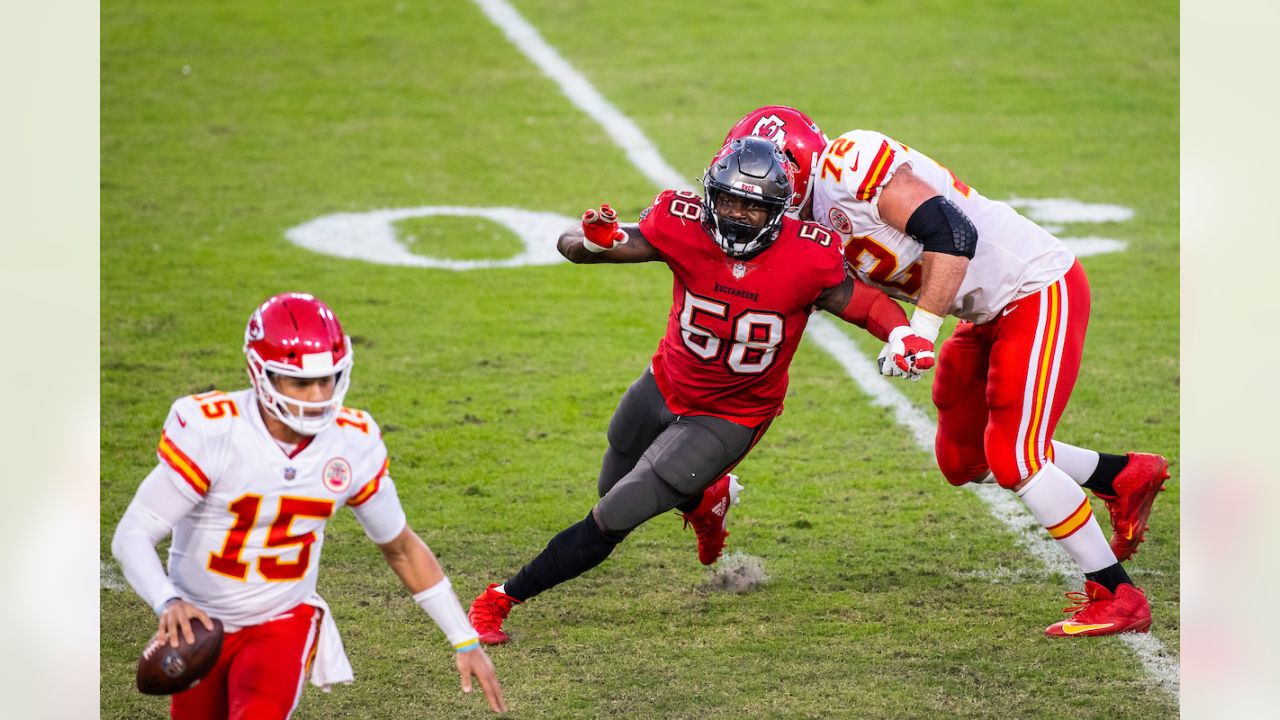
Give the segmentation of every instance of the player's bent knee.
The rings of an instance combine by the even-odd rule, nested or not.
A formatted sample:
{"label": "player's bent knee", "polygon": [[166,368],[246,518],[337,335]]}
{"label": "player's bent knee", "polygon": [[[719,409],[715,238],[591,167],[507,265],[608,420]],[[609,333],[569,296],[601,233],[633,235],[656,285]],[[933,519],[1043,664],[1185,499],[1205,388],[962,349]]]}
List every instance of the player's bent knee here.
{"label": "player's bent knee", "polygon": [[640,518],[635,515],[619,511],[614,503],[606,503],[602,501],[593,508],[591,515],[595,522],[595,527],[603,537],[613,542],[620,542],[626,538],[629,533],[645,521],[648,517]]}
{"label": "player's bent knee", "polygon": [[991,471],[999,485],[1005,489],[1013,490],[1025,479],[1020,472],[1017,462],[1013,460],[1007,461],[996,461],[991,464]]}
{"label": "player's bent knee", "polygon": [[971,482],[980,481],[990,471],[984,453],[980,451],[973,451],[940,442],[935,446],[935,453],[940,471],[949,483],[955,486],[961,486]]}
{"label": "player's bent knee", "polygon": [[945,479],[953,486],[962,486],[971,482],[977,482],[983,479],[988,473],[988,469],[986,465],[976,466],[971,465],[965,466],[945,466],[940,463],[939,467]]}

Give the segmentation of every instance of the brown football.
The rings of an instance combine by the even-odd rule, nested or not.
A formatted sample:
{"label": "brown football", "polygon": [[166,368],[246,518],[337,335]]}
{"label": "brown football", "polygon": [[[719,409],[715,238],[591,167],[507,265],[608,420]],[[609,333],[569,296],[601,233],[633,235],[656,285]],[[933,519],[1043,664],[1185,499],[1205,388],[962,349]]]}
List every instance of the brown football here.
{"label": "brown football", "polygon": [[193,687],[213,668],[219,656],[223,638],[223,627],[220,620],[212,618],[213,630],[207,630],[199,620],[193,620],[191,626],[195,640],[191,645],[182,640],[176,649],[168,643],[160,644],[154,636],[143,651],[137,665],[136,682],[140,692],[151,695],[170,695]]}

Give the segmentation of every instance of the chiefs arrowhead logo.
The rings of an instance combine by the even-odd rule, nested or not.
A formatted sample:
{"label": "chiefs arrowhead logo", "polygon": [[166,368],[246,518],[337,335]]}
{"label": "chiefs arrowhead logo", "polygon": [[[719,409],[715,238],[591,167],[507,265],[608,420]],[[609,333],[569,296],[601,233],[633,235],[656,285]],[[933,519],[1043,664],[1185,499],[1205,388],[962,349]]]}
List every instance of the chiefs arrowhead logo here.
{"label": "chiefs arrowhead logo", "polygon": [[322,481],[326,488],[335,493],[339,493],[347,489],[350,485],[352,477],[352,469],[350,463],[343,458],[339,457],[326,462],[322,474]]}
{"label": "chiefs arrowhead logo", "polygon": [[844,235],[850,235],[853,229],[852,222],[844,212],[839,207],[831,207],[828,213],[828,217],[831,226]]}
{"label": "chiefs arrowhead logo", "polygon": [[784,146],[786,141],[785,122],[774,113],[758,120],[751,134],[773,141],[781,150]]}
{"label": "chiefs arrowhead logo", "polygon": [[252,315],[246,328],[245,339],[246,343],[257,341],[265,338],[265,333],[261,317],[261,310],[258,310]]}

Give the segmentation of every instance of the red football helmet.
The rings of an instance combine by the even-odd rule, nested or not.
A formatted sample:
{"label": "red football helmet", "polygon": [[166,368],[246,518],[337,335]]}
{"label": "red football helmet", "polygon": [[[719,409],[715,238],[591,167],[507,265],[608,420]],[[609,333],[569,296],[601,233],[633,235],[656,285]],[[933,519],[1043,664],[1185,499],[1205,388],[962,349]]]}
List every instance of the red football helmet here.
{"label": "red football helmet", "polygon": [[[315,435],[333,423],[349,387],[353,356],[350,338],[345,335],[337,318],[325,303],[311,295],[302,293],[282,293],[268,299],[253,312],[246,327],[244,346],[249,376],[262,406],[275,417],[300,434]],[[317,402],[302,401],[285,396],[276,387],[271,377],[276,374],[300,378],[336,377],[334,390],[330,400]],[[320,414],[307,414],[308,410],[322,410]]]}
{"label": "red football helmet", "polygon": [[772,105],[753,110],[736,123],[726,136],[723,144],[726,145],[733,140],[752,135],[762,137],[774,142],[793,165],[793,195],[788,214],[798,217],[810,199],[811,183],[811,174],[829,140],[808,115],[788,106]]}

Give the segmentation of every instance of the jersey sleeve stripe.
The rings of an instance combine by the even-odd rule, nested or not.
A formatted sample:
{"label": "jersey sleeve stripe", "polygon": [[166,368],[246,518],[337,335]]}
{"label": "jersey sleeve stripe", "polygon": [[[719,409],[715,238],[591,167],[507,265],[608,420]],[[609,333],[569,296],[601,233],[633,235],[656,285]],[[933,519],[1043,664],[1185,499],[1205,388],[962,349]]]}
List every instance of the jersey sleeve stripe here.
{"label": "jersey sleeve stripe", "polygon": [[209,482],[207,477],[197,464],[178,448],[163,431],[157,452],[160,458],[164,461],[184,479],[201,497],[209,491]]}
{"label": "jersey sleeve stripe", "polygon": [[894,153],[887,140],[883,141],[872,162],[868,173],[863,182],[858,188],[855,194],[855,198],[860,201],[869,201],[874,195],[886,176],[889,168],[893,165]]}
{"label": "jersey sleeve stripe", "polygon": [[348,500],[347,504],[352,507],[356,507],[364,503],[375,494],[376,494],[380,486],[380,480],[387,472],[389,465],[389,457],[384,462],[375,477],[367,483]]}

